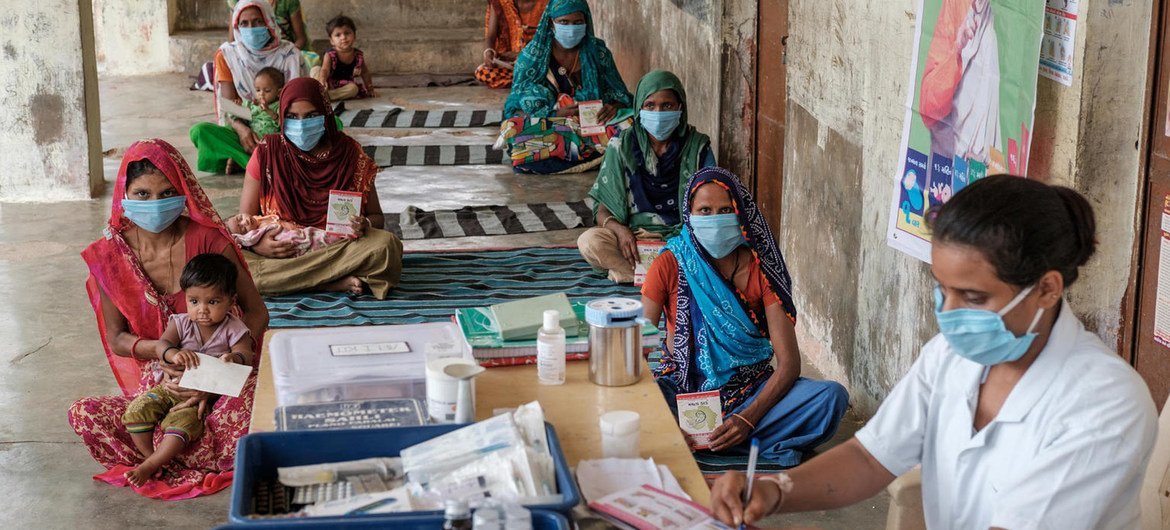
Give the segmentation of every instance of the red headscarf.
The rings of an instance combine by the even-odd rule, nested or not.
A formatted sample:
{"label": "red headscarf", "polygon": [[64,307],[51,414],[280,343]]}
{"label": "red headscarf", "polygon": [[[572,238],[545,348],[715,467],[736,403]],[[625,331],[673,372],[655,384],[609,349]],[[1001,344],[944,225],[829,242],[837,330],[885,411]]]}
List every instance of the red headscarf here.
{"label": "red headscarf", "polygon": [[278,215],[281,219],[302,225],[325,228],[329,190],[353,191],[364,194],[368,192],[377,173],[377,166],[363,151],[357,142],[339,131],[324,87],[313,78],[304,77],[291,80],[281,91],[279,118],[282,126],[284,117],[295,101],[308,101],[324,116],[326,132],[321,141],[329,145],[328,150],[317,156],[300,150],[281,133],[268,135],[257,147],[253,155],[259,162],[261,189],[261,212],[265,215]]}
{"label": "red headscarf", "polygon": [[[81,253],[90,270],[86,286],[97,317],[102,341],[115,376],[124,393],[128,395],[138,389],[144,361],[115,355],[105,334],[105,323],[101,308],[101,292],[106,295],[126,319],[131,332],[146,339],[158,339],[164,330],[172,309],[166,302],[167,293],[159,293],[121,234],[133,224],[124,217],[122,204],[127,190],[127,168],[132,161],[149,160],[186,199],[186,217],[192,222],[219,231],[227,242],[233,240],[183,158],[173,146],[163,140],[152,139],[133,143],[124,155],[115,186],[110,219],[103,238],[94,242]],[[246,269],[246,263],[238,248],[234,247],[239,264]]]}

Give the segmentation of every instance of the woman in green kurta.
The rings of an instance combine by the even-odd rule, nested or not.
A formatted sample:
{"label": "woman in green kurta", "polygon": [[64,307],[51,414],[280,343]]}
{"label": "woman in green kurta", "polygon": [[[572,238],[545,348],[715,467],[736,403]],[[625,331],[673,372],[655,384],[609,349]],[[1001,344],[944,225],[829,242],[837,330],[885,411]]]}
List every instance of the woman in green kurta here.
{"label": "woman in green kurta", "polygon": [[716,164],[708,137],[688,125],[686,93],[680,80],[671,71],[655,70],[645,75],[638,84],[635,102],[639,110],[634,124],[611,142],[605,154],[598,177],[589,194],[594,201],[595,227],[581,235],[578,241],[580,252],[595,268],[607,270],[610,278],[619,284],[632,282],[638,255],[637,240],[663,240],[677,234],[680,221],[679,207],[686,182],[696,170]]}

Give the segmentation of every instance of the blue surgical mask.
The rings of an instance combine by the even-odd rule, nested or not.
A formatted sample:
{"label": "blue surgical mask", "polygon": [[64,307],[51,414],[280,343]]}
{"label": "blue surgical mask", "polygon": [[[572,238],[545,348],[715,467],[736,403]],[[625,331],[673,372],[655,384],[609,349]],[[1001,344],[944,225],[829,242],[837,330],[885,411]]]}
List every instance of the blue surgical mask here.
{"label": "blue surgical mask", "polygon": [[312,118],[298,119],[286,118],[284,121],[284,131],[286,138],[302,151],[310,151],[316,146],[325,134],[325,116],[310,117]]}
{"label": "blue surgical mask", "polygon": [[717,215],[693,215],[689,217],[691,230],[696,239],[709,255],[717,259],[728,255],[745,241],[739,222],[738,216],[734,214],[721,214]]}
{"label": "blue surgical mask", "polygon": [[579,45],[586,35],[587,29],[587,24],[573,24],[575,25],[554,23],[554,37],[561,46],[567,49],[571,49],[575,48]]}
{"label": "blue surgical mask", "polygon": [[1016,307],[1034,288],[1030,287],[1023,290],[999,312],[976,309],[956,309],[943,312],[944,300],[941,288],[936,286],[935,291],[936,308],[935,313],[941,332],[953,352],[962,357],[984,366],[988,366],[1015,361],[1023,357],[1033,342],[1037,335],[1034,331],[1044,312],[1043,308],[1039,309],[1025,334],[1018,337],[1007,329],[1002,317]]}
{"label": "blue surgical mask", "polygon": [[681,122],[682,111],[662,111],[640,110],[639,113],[640,122],[645,131],[659,141],[663,141],[669,138]]}
{"label": "blue surgical mask", "polygon": [[267,26],[260,26],[258,27],[238,27],[239,37],[244,45],[253,51],[257,51],[262,49],[269,44],[271,38],[271,34]]}
{"label": "blue surgical mask", "polygon": [[165,230],[175,222],[186,207],[186,196],[177,196],[156,200],[122,200],[123,215],[139,227],[154,233],[159,233]]}

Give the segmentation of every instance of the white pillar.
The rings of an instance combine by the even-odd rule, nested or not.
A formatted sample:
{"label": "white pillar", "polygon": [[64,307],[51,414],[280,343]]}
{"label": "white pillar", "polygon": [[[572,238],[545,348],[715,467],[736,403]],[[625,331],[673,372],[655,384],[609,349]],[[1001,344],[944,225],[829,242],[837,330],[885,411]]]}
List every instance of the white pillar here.
{"label": "white pillar", "polygon": [[8,2],[0,18],[0,107],[0,201],[48,201],[87,199],[100,193],[104,183],[101,155],[100,120],[91,0],[40,0],[33,2]]}

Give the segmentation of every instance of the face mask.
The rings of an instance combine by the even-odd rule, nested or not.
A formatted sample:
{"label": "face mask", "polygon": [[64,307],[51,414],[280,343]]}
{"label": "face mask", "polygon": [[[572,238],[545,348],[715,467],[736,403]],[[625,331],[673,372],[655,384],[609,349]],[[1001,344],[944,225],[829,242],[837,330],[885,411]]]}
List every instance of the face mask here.
{"label": "face mask", "polygon": [[256,51],[263,49],[271,40],[271,34],[266,26],[258,27],[238,27],[239,37],[243,44],[251,50]]}
{"label": "face mask", "polygon": [[122,204],[124,216],[139,227],[154,233],[160,233],[169,227],[180,216],[186,205],[186,196],[176,196],[168,198],[155,200],[124,200]]}
{"label": "face mask", "polygon": [[718,215],[691,215],[690,220],[691,231],[700,244],[712,257],[717,259],[728,255],[739,246],[745,242],[737,214],[720,214]]}
{"label": "face mask", "polygon": [[680,123],[682,115],[682,111],[661,111],[639,110],[639,116],[641,125],[651,136],[660,141],[666,140],[673,133]]}
{"label": "face mask", "polygon": [[572,49],[578,46],[586,35],[588,25],[584,24],[574,25],[554,23],[554,36],[558,43],[563,47],[567,49]]}
{"label": "face mask", "polygon": [[309,151],[314,148],[325,134],[325,116],[318,116],[304,119],[285,119],[284,131],[286,138],[302,151]]}
{"label": "face mask", "polygon": [[1018,360],[1025,354],[1037,335],[1034,331],[1044,312],[1043,307],[1038,311],[1024,336],[1017,337],[1006,328],[1002,316],[1007,314],[1033,290],[1034,286],[1023,290],[999,312],[975,309],[957,309],[949,311],[943,311],[944,298],[940,287],[935,287],[936,317],[942,334],[946,339],[951,349],[960,356],[984,366],[989,366]]}

